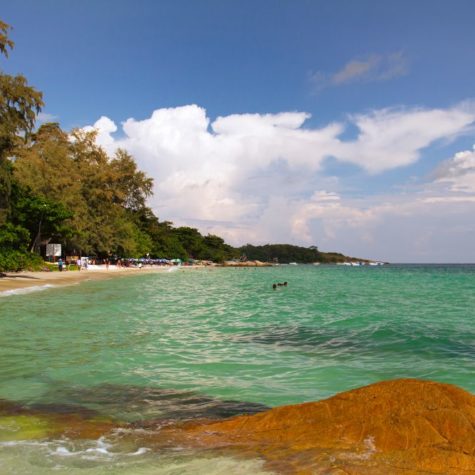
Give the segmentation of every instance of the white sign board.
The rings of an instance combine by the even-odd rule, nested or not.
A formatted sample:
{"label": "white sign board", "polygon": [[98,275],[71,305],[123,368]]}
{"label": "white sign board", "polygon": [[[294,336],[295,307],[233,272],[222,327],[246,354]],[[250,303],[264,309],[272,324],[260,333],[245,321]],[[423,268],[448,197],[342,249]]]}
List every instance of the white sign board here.
{"label": "white sign board", "polygon": [[62,253],[61,250],[61,244],[47,244],[46,247],[46,256],[51,257],[60,257]]}

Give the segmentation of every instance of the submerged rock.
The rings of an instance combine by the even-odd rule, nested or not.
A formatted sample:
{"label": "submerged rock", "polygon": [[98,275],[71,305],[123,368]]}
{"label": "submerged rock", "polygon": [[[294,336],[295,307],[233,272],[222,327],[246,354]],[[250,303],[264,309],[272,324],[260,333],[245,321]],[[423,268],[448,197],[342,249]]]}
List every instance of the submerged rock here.
{"label": "submerged rock", "polygon": [[411,473],[419,472],[428,473],[459,474],[475,473],[475,396],[455,386],[427,381],[402,379],[379,383],[342,393],[323,401],[276,408],[256,415],[235,417],[221,422],[202,422],[164,428],[159,434],[156,442],[168,445],[181,444],[196,448],[225,450],[238,455],[265,458],[267,469],[283,473],[346,473],[350,474]]}
{"label": "submerged rock", "polygon": [[116,428],[121,427],[119,423],[112,419],[104,417],[90,410],[77,408],[74,414],[71,407],[67,412],[64,406],[57,407],[53,405],[46,405],[35,408],[24,406],[8,401],[0,400],[0,442],[23,440],[36,440],[60,437],[69,437],[75,439],[96,439]]}

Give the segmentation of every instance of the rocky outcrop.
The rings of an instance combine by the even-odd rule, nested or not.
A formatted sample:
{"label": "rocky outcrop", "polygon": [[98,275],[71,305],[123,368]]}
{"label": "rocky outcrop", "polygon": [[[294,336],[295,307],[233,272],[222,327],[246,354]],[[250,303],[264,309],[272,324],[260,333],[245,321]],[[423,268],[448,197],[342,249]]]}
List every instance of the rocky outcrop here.
{"label": "rocky outcrop", "polygon": [[235,417],[221,422],[195,423],[163,429],[156,442],[168,445],[179,444],[197,448],[216,449],[242,456],[261,457],[266,460],[266,468],[281,473],[312,474],[407,474],[420,473],[443,474],[464,474],[475,473],[475,396],[455,386],[419,380],[403,379],[379,383],[342,393],[323,401],[276,408],[256,415]]}
{"label": "rocky outcrop", "polygon": [[235,417],[218,421],[204,420],[184,423],[172,419],[145,421],[129,424],[107,418],[80,406],[42,405],[27,407],[0,400],[0,443],[5,441],[67,438],[92,440],[105,436],[125,444],[149,447],[160,452],[170,449],[174,454],[178,447],[242,458],[262,458],[265,462],[265,469],[273,473],[290,474],[364,474],[372,475],[389,474],[475,474],[475,396],[455,386],[427,381],[402,379],[379,383],[342,393],[323,401],[276,408],[252,415]]}
{"label": "rocky outcrop", "polygon": [[227,261],[223,262],[223,267],[271,267],[272,265],[271,263],[259,261],[260,260],[251,260],[249,261]]}

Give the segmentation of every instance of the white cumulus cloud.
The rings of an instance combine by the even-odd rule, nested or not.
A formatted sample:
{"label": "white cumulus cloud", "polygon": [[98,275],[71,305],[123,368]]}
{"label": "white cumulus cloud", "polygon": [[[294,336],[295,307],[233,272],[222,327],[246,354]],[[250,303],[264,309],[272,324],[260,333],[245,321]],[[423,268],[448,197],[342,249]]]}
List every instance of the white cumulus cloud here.
{"label": "white cumulus cloud", "polygon": [[[306,128],[310,114],[303,112],[286,112],[278,114],[235,114],[210,120],[204,109],[196,105],[158,109],[148,118],[141,120],[130,118],[123,123],[117,139],[118,126],[104,115],[92,126],[98,130],[98,142],[112,153],[118,146],[130,151],[138,165],[155,179],[155,194],[151,203],[160,218],[199,227],[201,231],[218,233],[234,244],[249,242],[288,242],[323,245],[349,253],[367,249],[365,255],[382,258],[369,252],[369,243],[377,241],[388,219],[409,220],[420,212],[428,216],[427,208],[441,205],[421,200],[433,196],[413,197],[403,202],[396,198],[385,197],[387,204],[375,203],[349,201],[339,189],[339,177],[329,177],[321,173],[327,158],[356,165],[371,175],[415,163],[424,149],[438,140],[449,139],[467,131],[475,119],[475,107],[469,103],[445,109],[386,109],[348,116],[347,122],[334,122],[318,128]],[[344,141],[342,135],[350,123],[357,128],[356,138]],[[474,206],[470,203],[451,202],[452,207]]]}
{"label": "white cumulus cloud", "polygon": [[436,173],[438,183],[448,183],[452,191],[458,191],[475,193],[475,144],[472,150],[461,151],[457,153],[450,159],[444,162],[439,168]]}

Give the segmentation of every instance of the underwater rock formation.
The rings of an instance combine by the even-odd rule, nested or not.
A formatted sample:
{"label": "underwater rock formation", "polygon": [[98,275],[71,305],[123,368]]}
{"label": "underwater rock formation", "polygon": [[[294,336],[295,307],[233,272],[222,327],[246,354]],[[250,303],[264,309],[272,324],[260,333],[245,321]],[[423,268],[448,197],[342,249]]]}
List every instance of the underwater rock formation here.
{"label": "underwater rock formation", "polygon": [[33,440],[66,437],[74,439],[96,439],[118,427],[118,422],[95,413],[84,408],[76,407],[57,406],[30,408],[0,399],[0,442],[20,440]]}

